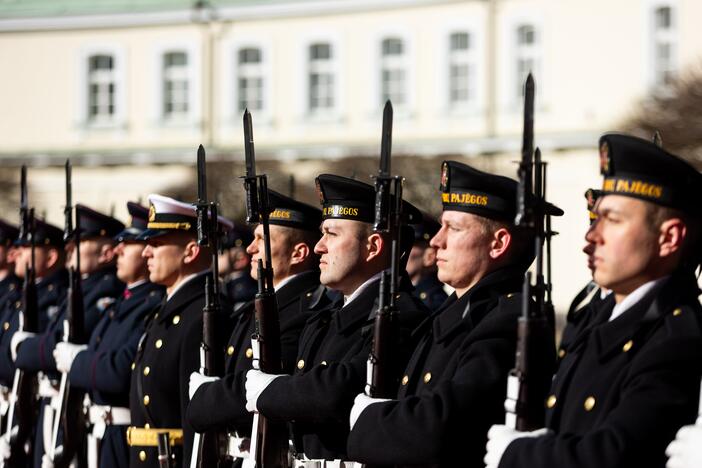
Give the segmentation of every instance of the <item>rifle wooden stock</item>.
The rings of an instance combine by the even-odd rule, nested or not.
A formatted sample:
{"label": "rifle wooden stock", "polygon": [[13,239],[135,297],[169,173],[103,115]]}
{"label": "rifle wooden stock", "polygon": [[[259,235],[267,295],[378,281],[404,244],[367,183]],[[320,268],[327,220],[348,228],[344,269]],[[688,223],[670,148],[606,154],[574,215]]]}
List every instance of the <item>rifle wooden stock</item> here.
{"label": "rifle wooden stock", "polygon": [[[52,433],[52,445],[49,452],[56,468],[68,467],[76,454],[84,438],[86,430],[86,424],[83,412],[83,403],[86,391],[71,386],[66,372],[61,377],[61,381],[59,389],[59,408],[57,412]],[[69,271],[69,287],[67,295],[67,307],[66,319],[64,323],[64,341],[75,344],[83,344],[87,342],[84,324],[85,314],[80,276],[72,267]],[[59,433],[61,437],[61,445],[59,445]]]}
{"label": "rifle wooden stock", "polygon": [[169,436],[168,432],[162,432],[158,434],[158,458],[159,468],[173,468],[170,445]]}
{"label": "rifle wooden stock", "polygon": [[[273,374],[283,373],[281,357],[280,330],[277,305],[275,293],[265,291],[256,295],[255,302],[255,315],[256,331],[251,340],[257,342],[259,369],[263,372]],[[252,448],[257,467],[268,468],[284,468],[288,466],[289,435],[286,423],[274,422],[259,414],[254,420],[253,430],[257,433],[252,438]]]}

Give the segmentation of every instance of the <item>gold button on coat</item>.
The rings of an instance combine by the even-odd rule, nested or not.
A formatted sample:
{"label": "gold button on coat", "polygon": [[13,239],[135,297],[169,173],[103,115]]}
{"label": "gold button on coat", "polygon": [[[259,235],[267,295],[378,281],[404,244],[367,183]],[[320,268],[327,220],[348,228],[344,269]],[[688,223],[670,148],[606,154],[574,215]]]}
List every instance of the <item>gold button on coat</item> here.
{"label": "gold button on coat", "polygon": [[631,349],[633,345],[633,341],[631,339],[624,344],[622,348],[623,352],[627,352]]}
{"label": "gold button on coat", "polygon": [[673,316],[677,316],[681,315],[682,311],[682,309],[680,308],[676,308],[673,312]]}
{"label": "gold button on coat", "polygon": [[426,292],[422,292],[421,294],[420,292],[420,299],[424,300],[425,298],[426,300],[427,296]]}
{"label": "gold button on coat", "polygon": [[3,329],[6,330],[8,330],[10,328],[10,324],[9,322],[5,322],[3,325]]}
{"label": "gold button on coat", "polygon": [[425,384],[429,383],[432,377],[432,376],[431,372],[428,372],[424,375],[423,380]]}
{"label": "gold button on coat", "polygon": [[143,398],[143,404],[146,406],[148,406],[150,402],[150,397],[149,395],[145,395]]}
{"label": "gold button on coat", "polygon": [[147,366],[143,369],[143,374],[144,376],[148,376],[150,372],[150,368],[151,367]]}
{"label": "gold button on coat", "polygon": [[142,462],[146,460],[147,456],[145,451],[143,450],[142,449],[139,453],[139,458]]}
{"label": "gold button on coat", "polygon": [[328,364],[326,360],[322,360],[324,361],[321,361],[320,365],[325,366],[329,365]]}
{"label": "gold button on coat", "polygon": [[135,365],[134,361],[131,365],[131,370],[134,370],[135,369]]}
{"label": "gold button on coat", "polygon": [[547,408],[551,409],[552,408],[556,405],[557,399],[555,395],[550,395],[547,400],[546,403]]}
{"label": "gold button on coat", "polygon": [[179,315],[175,315],[172,320],[172,322],[175,326],[176,325],[180,322],[180,317]]}
{"label": "gold button on coat", "polygon": [[300,359],[297,364],[297,368],[301,370],[304,368],[305,364],[304,360]]}
{"label": "gold button on coat", "polygon": [[161,348],[163,344],[163,340],[162,339],[158,339],[155,343],[155,347],[158,349],[160,349]]}
{"label": "gold button on coat", "polygon": [[231,356],[231,354],[232,356],[234,352],[234,348],[233,346],[229,346],[227,349],[227,354]]}
{"label": "gold button on coat", "polygon": [[252,348],[247,348],[245,352],[246,357],[248,358],[252,358],[253,356],[253,352]]}
{"label": "gold button on coat", "polygon": [[409,379],[408,375],[404,375],[402,378],[401,383],[403,386],[408,384]]}
{"label": "gold button on coat", "polygon": [[561,360],[564,356],[565,358],[566,352],[565,350],[561,348],[558,353],[559,358],[561,358]]}
{"label": "gold button on coat", "polygon": [[594,407],[596,403],[596,401],[594,397],[590,396],[589,395],[584,402],[584,409],[587,411],[591,411]]}

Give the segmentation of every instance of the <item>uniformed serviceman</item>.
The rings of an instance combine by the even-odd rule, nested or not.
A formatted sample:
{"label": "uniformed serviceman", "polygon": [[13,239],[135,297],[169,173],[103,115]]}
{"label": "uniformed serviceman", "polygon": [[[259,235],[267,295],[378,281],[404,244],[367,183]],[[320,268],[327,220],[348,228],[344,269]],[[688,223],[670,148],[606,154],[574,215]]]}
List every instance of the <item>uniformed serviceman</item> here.
{"label": "uniformed serviceman", "polygon": [[89,392],[91,404],[88,415],[92,430],[88,437],[88,466],[105,468],[128,467],[129,450],[126,441],[126,430],[130,423],[129,398],[129,388],[131,368],[139,338],[143,334],[146,318],[161,304],[164,292],[163,287],[150,282],[145,258],[141,256],[146,243],[135,239],[146,229],[148,209],[136,203],[128,202],[127,207],[131,217],[130,225],[116,235],[117,277],[127,285],[121,297],[105,311],[93,332],[87,346],[59,341],[54,352],[58,371],[69,372],[70,385]]}
{"label": "uniformed serviceman", "polygon": [[423,214],[422,222],[413,225],[415,242],[410,252],[406,269],[414,288],[413,294],[421,299],[431,311],[435,311],[441,306],[448,296],[444,290],[444,284],[437,279],[436,249],[429,244],[430,239],[438,232],[440,225],[435,219],[426,213]]}
{"label": "uniformed serviceman", "polygon": [[6,222],[0,219],[0,311],[4,310],[5,306],[8,302],[14,302],[20,295],[21,282],[15,273],[15,263],[17,250],[14,244],[17,239],[19,232],[17,228]]}
{"label": "uniformed serviceman", "polygon": [[519,433],[503,426],[492,427],[485,461],[489,467],[633,467],[665,467],[665,447],[680,426],[694,421],[697,413],[702,365],[702,309],[698,301],[699,291],[694,272],[700,261],[700,192],[702,177],[691,165],[646,140],[620,134],[606,134],[600,140],[600,167],[604,178],[601,197],[596,204],[597,218],[586,239],[594,243],[594,281],[612,292],[612,298],[571,325],[575,337],[561,353],[562,357],[547,402],[546,424],[548,433]]}
{"label": "uniformed serviceman", "polygon": [[[321,210],[273,191],[269,191],[269,203],[273,210],[270,216],[271,260],[280,324],[281,351],[284,372],[289,374],[293,372],[300,334],[309,314],[310,304],[323,300],[324,288],[319,282],[319,258],[314,252],[314,247],[320,236]],[[213,379],[195,372],[190,378],[191,399],[187,413],[188,420],[198,432],[226,428],[232,436],[229,445],[229,454],[235,458],[247,457],[248,439],[251,433],[252,415],[246,410],[245,381],[246,372],[252,368],[252,356],[251,337],[254,332],[254,301],[250,301],[237,311],[235,328],[230,337],[226,352],[226,376],[221,380],[198,386],[202,383]],[[255,228],[253,240],[247,248],[247,254],[252,256],[250,275],[258,278],[257,265],[259,259],[265,261],[262,225]]]}
{"label": "uniformed serviceman", "polygon": [[[65,299],[68,281],[67,272],[65,268],[65,256],[63,236],[63,230],[36,218],[33,235],[35,242],[35,257],[34,268],[37,284],[37,296],[40,330],[46,327],[48,320],[54,318]],[[0,380],[6,385],[12,385],[15,369],[14,363],[15,355],[12,349],[12,339],[19,327],[22,302],[19,298],[13,303],[7,304],[2,316],[2,325],[0,331]],[[15,261],[15,273],[23,281],[27,273],[27,267],[31,266],[32,247],[29,238],[19,238],[16,242],[17,250]],[[38,394],[42,401],[42,405],[48,402],[49,397],[54,393],[53,388],[48,388],[44,385],[39,388]],[[10,447],[5,444],[6,439],[4,435],[0,439],[0,456],[6,460],[10,454]]]}
{"label": "uniformed serviceman", "polygon": [[236,310],[243,305],[253,299],[257,291],[257,282],[252,278],[251,269],[251,259],[246,250],[253,238],[251,231],[248,226],[236,225],[224,235],[218,259],[218,272],[223,281],[223,292]]}
{"label": "uniformed serviceman", "polygon": [[[75,267],[80,249],[79,261],[85,316],[85,333],[89,335],[105,309],[119,297],[124,289],[124,284],[116,277],[115,270],[114,242],[112,238],[124,228],[123,224],[114,218],[91,209],[83,205],[76,204],[76,226],[78,226],[80,248],[75,248],[75,231],[71,236],[68,247],[68,265]],[[36,335],[26,332],[17,332],[12,336],[11,347],[16,357],[16,366],[27,371],[44,373],[40,378],[40,395],[58,398],[59,374],[53,354],[56,344],[63,339],[63,322],[68,308],[65,299],[57,314],[52,318],[44,332]],[[36,467],[41,466],[41,460],[45,450],[45,441],[49,441],[53,417],[53,407],[47,404],[44,398],[35,436],[34,461]]]}
{"label": "uniformed serviceman", "polygon": [[[593,306],[607,295],[605,291],[598,287],[594,280],[590,280],[576,295],[569,307],[567,315],[567,322],[572,321],[576,314],[582,309],[594,301]],[[595,209],[595,203],[601,194],[600,190],[590,188],[585,193],[590,226],[591,230],[596,218]],[[594,274],[594,259],[593,254],[596,244],[586,237],[586,244],[583,248],[583,252],[587,255],[587,265],[589,270]]]}
{"label": "uniformed serviceman", "polygon": [[[355,395],[364,388],[366,381],[366,365],[370,348],[381,273],[389,266],[390,244],[386,236],[373,232],[375,191],[372,186],[352,179],[324,174],[316,178],[322,202],[322,237],[314,249],[320,256],[321,283],[344,294],[334,304],[315,309],[302,332],[295,373],[291,376],[269,375],[253,369],[248,372],[246,385],[247,407],[250,411],[257,410],[266,417],[293,422],[293,428],[298,456],[313,460],[332,460],[326,466],[338,466],[346,459],[347,418]],[[411,330],[429,313],[420,300],[410,295],[411,285],[405,273],[402,278],[398,300],[400,336],[399,340],[397,379],[414,343],[410,337]],[[405,225],[403,231],[402,260],[399,271],[404,271],[405,262],[413,241],[412,229]],[[405,223],[419,220],[421,213],[405,201]],[[315,462],[298,460],[296,466],[320,466]]]}
{"label": "uniformed serviceman", "polygon": [[[17,252],[14,243],[17,239],[19,232],[17,228],[0,219],[0,323],[3,323],[3,316],[6,310],[7,304],[13,304],[21,299],[21,282],[15,274],[15,259]],[[4,418],[9,407],[9,403],[8,398],[10,389],[7,382],[4,382],[0,377],[0,421],[1,427],[5,427]]]}
{"label": "uniformed serviceman", "polygon": [[[349,455],[352,459],[369,464],[439,466],[444,467],[481,466],[487,429],[494,423],[504,420],[503,402],[505,397],[507,376],[515,361],[517,320],[521,313],[524,273],[533,259],[533,237],[513,226],[516,210],[517,182],[509,178],[483,172],[459,162],[446,161],[442,164],[441,195],[443,206],[440,229],[429,244],[437,250],[438,278],[456,290],[443,306],[417,329],[421,339],[408,364],[396,399],[384,401],[359,395],[351,412],[352,429],[348,442]],[[555,359],[555,344],[551,356],[543,356],[544,366]],[[553,207],[551,214],[563,214]]]}
{"label": "uniformed serviceman", "polygon": [[[210,248],[198,245],[196,211],[193,205],[159,195],[149,195],[150,206],[147,229],[137,238],[148,242],[142,255],[146,258],[150,281],[166,287],[166,301],[153,316],[138,346],[131,378],[129,400],[132,426],[127,430],[127,442],[130,446],[130,466],[158,467],[157,432],[168,432],[170,443],[178,461],[190,460],[194,431],[185,416],[188,399],[188,383],[190,374],[199,368],[199,353],[202,336],[202,314],[205,303],[205,282],[211,266],[212,254]],[[217,341],[224,345],[231,331],[229,323],[225,321],[215,329],[222,334]],[[229,319],[230,307],[222,295],[222,315]],[[221,229],[231,227],[228,221],[220,216],[219,225]]]}

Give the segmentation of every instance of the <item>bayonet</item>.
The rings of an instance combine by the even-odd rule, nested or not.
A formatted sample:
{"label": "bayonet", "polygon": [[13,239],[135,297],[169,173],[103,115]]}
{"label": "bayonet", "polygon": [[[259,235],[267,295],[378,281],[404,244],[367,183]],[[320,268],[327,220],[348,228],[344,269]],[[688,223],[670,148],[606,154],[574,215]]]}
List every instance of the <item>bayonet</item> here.
{"label": "bayonet", "polygon": [[261,217],[261,209],[258,194],[258,181],[256,176],[255,161],[255,155],[252,124],[252,118],[250,112],[246,109],[243,116],[245,157],[246,173],[244,181],[246,196],[246,206],[247,214],[246,221],[251,224],[259,222]]}
{"label": "bayonet", "polygon": [[376,194],[374,229],[379,232],[387,232],[389,228],[388,216],[390,199],[389,193],[392,179],[390,174],[391,168],[392,125],[393,123],[393,108],[389,99],[384,106],[381,141],[380,162],[378,173],[375,180]]}
{"label": "bayonet", "polygon": [[69,159],[67,159],[65,163],[65,184],[66,204],[64,208],[65,223],[64,226],[64,241],[68,241],[71,235],[73,230],[72,215],[73,211],[72,200],[72,167]]}
{"label": "bayonet", "polygon": [[528,203],[527,198],[532,192],[533,157],[534,137],[534,108],[535,86],[532,74],[530,72],[525,82],[524,119],[523,125],[522,154],[518,172],[519,180],[519,186],[517,196],[517,214],[515,220],[515,224],[520,227],[532,227],[533,223],[533,207]]}

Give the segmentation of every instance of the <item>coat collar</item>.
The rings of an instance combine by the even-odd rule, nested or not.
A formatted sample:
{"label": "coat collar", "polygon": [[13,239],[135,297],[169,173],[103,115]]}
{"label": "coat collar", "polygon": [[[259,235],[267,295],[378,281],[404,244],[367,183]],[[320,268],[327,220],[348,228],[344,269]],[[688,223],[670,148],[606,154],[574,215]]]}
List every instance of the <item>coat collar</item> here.
{"label": "coat collar", "polygon": [[645,339],[644,335],[652,324],[656,323],[667,313],[673,309],[696,298],[699,292],[694,275],[680,273],[673,276],[659,286],[650,291],[628,310],[614,320],[602,323],[594,328],[592,332],[597,351],[598,359],[602,362],[621,352],[625,344],[628,352],[641,344]]}
{"label": "coat collar", "polygon": [[[442,342],[460,330],[472,330],[492,308],[492,304],[496,304],[500,296],[512,292],[520,291],[523,280],[523,267],[510,266],[493,271],[484,277],[460,298],[453,301],[447,300],[444,307],[437,311],[433,326],[434,338],[436,342]],[[469,307],[469,312],[464,315],[465,310]]]}
{"label": "coat collar", "polygon": [[158,322],[165,322],[174,313],[181,310],[191,303],[204,297],[205,293],[205,279],[207,275],[201,274],[193,277],[180,287],[170,299],[166,302],[164,307],[158,318]]}
{"label": "coat collar", "polygon": [[165,293],[163,286],[161,286],[147,281],[130,290],[131,294],[130,298],[121,299],[116,306],[116,319],[121,320],[141,304],[149,301],[149,298],[155,296],[153,300],[155,302],[162,299]]}
{"label": "coat collar", "polygon": [[380,278],[372,282],[352,301],[334,313],[338,331],[343,334],[359,325],[359,324],[367,321],[374,316],[378,298],[380,282]]}
{"label": "coat collar", "polygon": [[300,295],[319,284],[320,271],[306,271],[297,275],[279,289],[276,293],[276,297],[279,310],[281,310],[286,307],[292,302],[299,299]]}

